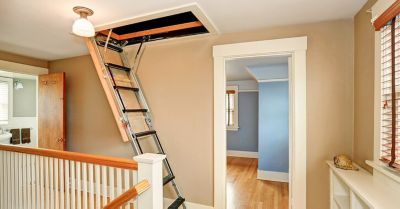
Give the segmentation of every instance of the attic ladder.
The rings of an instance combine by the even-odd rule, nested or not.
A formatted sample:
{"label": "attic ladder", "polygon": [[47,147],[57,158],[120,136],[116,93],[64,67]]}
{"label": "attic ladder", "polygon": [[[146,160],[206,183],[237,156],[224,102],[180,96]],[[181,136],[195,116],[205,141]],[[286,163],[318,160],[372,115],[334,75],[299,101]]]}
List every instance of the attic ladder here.
{"label": "attic ladder", "polygon": [[[131,144],[136,155],[143,154],[143,149],[140,141],[153,139],[152,140],[156,146],[157,154],[166,154],[161,144],[158,134],[153,128],[152,123],[152,119],[150,111],[142,90],[139,79],[136,75],[136,69],[131,68],[126,54],[120,41],[112,40],[100,40],[97,38],[88,39],[88,46],[95,65],[98,64],[96,68],[101,67],[102,76],[97,68],[100,79],[105,79],[108,84],[102,83],[106,91],[112,92],[112,102],[108,97],[111,107],[117,107],[120,119],[119,124],[124,127],[127,138]],[[163,178],[163,186],[171,184],[177,197],[173,203],[167,209],[175,209],[181,206],[186,209],[185,203],[185,199],[182,195],[176,183],[174,174],[166,157],[163,162],[164,168],[167,174]],[[112,63],[107,60],[107,53],[111,53],[118,54],[121,63]],[[135,63],[138,63],[142,50],[142,46],[147,39],[143,36],[143,40],[140,45],[135,58]],[[133,108],[132,101],[136,101],[137,106]]]}

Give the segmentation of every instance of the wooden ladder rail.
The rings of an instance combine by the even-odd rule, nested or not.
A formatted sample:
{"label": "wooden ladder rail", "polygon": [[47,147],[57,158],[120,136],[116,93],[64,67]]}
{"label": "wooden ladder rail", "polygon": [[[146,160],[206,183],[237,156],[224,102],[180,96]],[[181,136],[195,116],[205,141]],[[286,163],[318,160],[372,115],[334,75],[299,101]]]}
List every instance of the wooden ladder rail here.
{"label": "wooden ladder rail", "polygon": [[130,189],[119,196],[112,201],[104,207],[102,208],[105,209],[116,209],[122,206],[130,201],[130,200],[135,199],[141,194],[150,188],[150,184],[147,180],[143,180]]}

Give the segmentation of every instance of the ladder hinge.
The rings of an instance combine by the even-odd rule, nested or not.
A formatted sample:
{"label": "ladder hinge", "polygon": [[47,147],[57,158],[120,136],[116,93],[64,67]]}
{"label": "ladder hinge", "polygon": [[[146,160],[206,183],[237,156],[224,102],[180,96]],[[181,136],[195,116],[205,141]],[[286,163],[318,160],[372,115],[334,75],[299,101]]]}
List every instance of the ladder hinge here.
{"label": "ladder hinge", "polygon": [[121,122],[123,127],[126,128],[128,127],[128,121],[123,118],[121,118]]}

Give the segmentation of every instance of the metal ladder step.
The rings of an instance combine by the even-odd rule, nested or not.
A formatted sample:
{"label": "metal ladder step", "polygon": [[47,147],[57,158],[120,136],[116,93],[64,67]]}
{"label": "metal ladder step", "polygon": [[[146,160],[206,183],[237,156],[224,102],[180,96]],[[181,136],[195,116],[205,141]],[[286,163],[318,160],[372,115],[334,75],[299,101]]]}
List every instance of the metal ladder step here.
{"label": "metal ladder step", "polygon": [[139,88],[130,87],[122,86],[114,86],[114,89],[131,90],[136,92],[139,91]]}
{"label": "metal ladder step", "polygon": [[[120,47],[110,43],[108,43],[107,46],[108,49],[115,51],[120,53],[123,52],[123,49]],[[101,41],[96,41],[97,45],[104,47],[106,43],[107,42]]]}
{"label": "metal ladder step", "polygon": [[123,109],[123,112],[126,113],[135,113],[140,112],[144,113],[148,111],[147,109]]}
{"label": "metal ladder step", "polygon": [[148,131],[147,131],[136,133],[135,136],[138,137],[142,137],[154,134],[156,134],[156,131],[152,130]]}
{"label": "metal ladder step", "polygon": [[164,177],[163,180],[163,185],[165,185],[169,183],[170,182],[175,179],[175,176],[171,175],[168,175]]}
{"label": "metal ladder step", "polygon": [[180,207],[185,201],[185,198],[179,196],[168,208],[169,209],[176,209]]}
{"label": "metal ladder step", "polygon": [[109,67],[116,69],[121,70],[128,72],[131,70],[129,67],[127,67],[119,65],[112,63],[107,63],[105,64],[108,68]]}

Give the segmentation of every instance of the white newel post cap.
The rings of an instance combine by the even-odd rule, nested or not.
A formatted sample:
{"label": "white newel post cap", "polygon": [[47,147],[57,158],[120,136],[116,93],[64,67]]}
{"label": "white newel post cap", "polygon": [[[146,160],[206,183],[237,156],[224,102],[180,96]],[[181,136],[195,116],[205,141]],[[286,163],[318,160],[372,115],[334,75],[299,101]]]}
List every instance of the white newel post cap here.
{"label": "white newel post cap", "polygon": [[160,162],[166,158],[166,155],[151,153],[145,153],[141,155],[139,155],[134,157],[134,160],[139,163],[150,164],[154,164]]}

